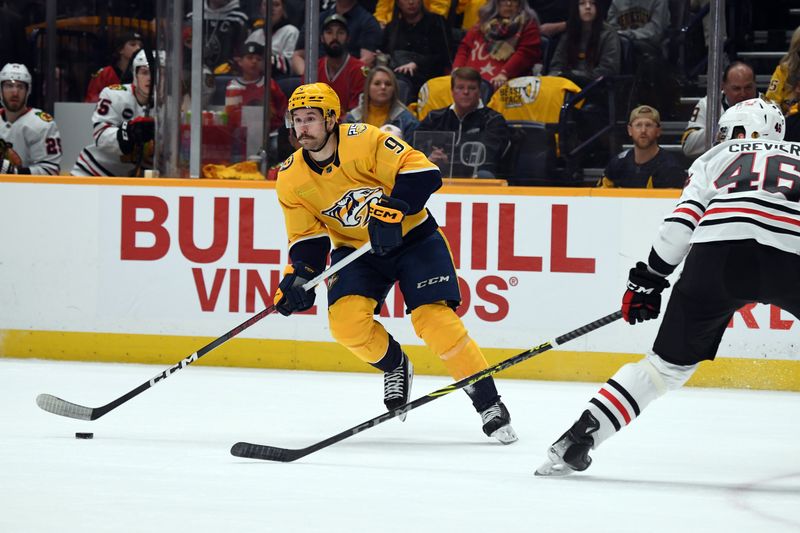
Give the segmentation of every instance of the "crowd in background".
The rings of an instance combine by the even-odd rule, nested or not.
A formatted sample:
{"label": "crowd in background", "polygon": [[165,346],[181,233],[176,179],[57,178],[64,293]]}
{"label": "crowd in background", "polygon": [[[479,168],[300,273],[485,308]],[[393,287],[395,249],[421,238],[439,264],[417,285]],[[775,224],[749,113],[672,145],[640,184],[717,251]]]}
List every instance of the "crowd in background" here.
{"label": "crowd in background", "polygon": [[[577,144],[609,124],[609,91],[620,90],[611,83],[621,73],[632,79],[615,114],[626,121],[630,148],[620,152],[603,137],[575,159],[582,165],[592,162],[607,169],[597,183],[602,186],[680,187],[688,164],[702,152],[707,98],[701,98],[691,116],[679,116],[680,78],[675,56],[676,14],[668,0],[324,0],[320,2],[318,79],[331,85],[342,101],[342,121],[361,121],[381,127],[421,149],[450,176],[513,178],[527,145],[548,143],[549,156],[559,156],[568,139]],[[285,157],[296,146],[282,124],[288,95],[305,79],[304,0],[205,0],[203,35],[204,78],[203,105],[222,104],[230,127],[241,126],[241,106],[264,104],[266,69],[270,69],[270,130],[280,134],[276,156]],[[105,63],[94,65],[84,83],[77,82],[65,64],[58,81],[61,98],[91,102],[98,106],[89,129],[105,123],[97,138],[117,139],[105,146],[113,159],[136,153],[125,172],[142,167],[140,153],[150,154],[153,147],[134,150],[125,138],[149,119],[148,96],[137,93],[135,55],[153,37],[129,28],[112,34]],[[31,42],[31,28],[42,22],[43,2],[3,2],[0,33],[2,64],[27,64],[33,79],[41,73],[34,47],[18,45]],[[765,96],[779,104],[789,120],[787,138],[793,140],[800,88],[800,33],[795,32],[785,56],[778,64]],[[752,67],[729,58],[723,81],[722,109],[758,94]],[[687,122],[682,153],[672,154],[658,147],[663,118]],[[553,142],[553,129],[537,127],[564,123],[563,105],[583,89],[582,98],[571,107],[574,135]],[[191,2],[186,2],[187,13],[183,31],[185,99],[183,109],[188,109],[188,82],[191,63]],[[154,7],[132,2],[109,2],[104,9],[151,21]],[[59,8],[59,19],[93,15],[93,7],[65,1]],[[32,81],[27,81],[24,105],[40,105]],[[423,132],[452,132],[451,144],[432,140]],[[271,8],[272,41],[265,42],[266,8]],[[701,15],[708,2],[689,0],[683,3]],[[25,85],[25,76],[3,80],[4,85]],[[13,113],[6,109],[2,117],[10,131]],[[153,69],[153,56],[139,67]],[[92,166],[95,175],[112,175]],[[149,132],[139,139],[152,144]],[[16,168],[33,166],[22,162]]]}

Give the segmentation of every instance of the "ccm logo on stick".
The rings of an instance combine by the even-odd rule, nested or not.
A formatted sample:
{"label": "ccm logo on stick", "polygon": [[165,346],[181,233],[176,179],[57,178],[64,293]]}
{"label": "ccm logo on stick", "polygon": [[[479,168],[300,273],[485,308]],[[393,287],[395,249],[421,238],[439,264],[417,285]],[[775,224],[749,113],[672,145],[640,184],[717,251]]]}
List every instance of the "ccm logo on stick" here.
{"label": "ccm logo on stick", "polygon": [[418,289],[438,283],[443,282],[449,281],[449,276],[438,276],[440,277],[431,278],[427,280],[422,281],[417,284]]}

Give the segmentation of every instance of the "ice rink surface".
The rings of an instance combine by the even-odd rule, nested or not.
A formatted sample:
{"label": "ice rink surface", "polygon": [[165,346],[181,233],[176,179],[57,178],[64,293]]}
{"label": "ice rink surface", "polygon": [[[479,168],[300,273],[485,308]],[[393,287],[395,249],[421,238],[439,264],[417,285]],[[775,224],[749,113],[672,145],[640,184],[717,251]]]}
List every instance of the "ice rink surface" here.
{"label": "ice rink surface", "polygon": [[[394,419],[291,464],[238,459],[228,453],[238,439],[286,447],[304,447],[378,415],[382,406],[382,380],[379,375],[188,367],[93,423],[67,419],[39,410],[34,401],[38,393],[49,393],[89,407],[104,405],[165,369],[156,366],[0,360],[0,533],[76,532],[488,532],[800,532],[800,393],[683,389],[654,402],[633,424],[592,453],[596,463],[585,473],[559,479],[533,477],[547,446],[569,426],[598,385],[497,380],[521,441],[505,447],[482,436],[480,419],[461,390],[412,411],[404,424]],[[448,378],[417,376],[412,397],[416,398],[451,382]],[[94,432],[94,440],[76,440],[75,432]]]}

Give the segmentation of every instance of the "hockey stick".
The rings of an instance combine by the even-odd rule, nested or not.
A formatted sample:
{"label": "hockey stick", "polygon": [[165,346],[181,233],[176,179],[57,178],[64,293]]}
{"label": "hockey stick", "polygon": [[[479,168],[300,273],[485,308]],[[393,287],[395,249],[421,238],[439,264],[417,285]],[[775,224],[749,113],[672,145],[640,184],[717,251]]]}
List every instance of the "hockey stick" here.
{"label": "hockey stick", "polygon": [[[93,420],[97,419],[165,379],[174,373],[186,367],[275,311],[275,306],[271,305],[171,367],[160,373],[122,396],[103,406],[92,408],[69,402],[49,394],[41,394],[37,396],[36,403],[43,410],[62,416],[83,420]],[[307,290],[314,287],[372,249],[368,242],[334,265],[330,267],[316,277],[303,284],[303,288]]]}
{"label": "hockey stick", "polygon": [[238,457],[284,462],[291,462],[325,448],[393,418],[474,383],[592,331],[618,320],[622,315],[621,310],[610,314],[543,344],[539,345],[488,368],[410,402],[394,410],[389,411],[310,446],[298,449],[285,448],[241,442],[234,444],[231,449],[231,454]]}

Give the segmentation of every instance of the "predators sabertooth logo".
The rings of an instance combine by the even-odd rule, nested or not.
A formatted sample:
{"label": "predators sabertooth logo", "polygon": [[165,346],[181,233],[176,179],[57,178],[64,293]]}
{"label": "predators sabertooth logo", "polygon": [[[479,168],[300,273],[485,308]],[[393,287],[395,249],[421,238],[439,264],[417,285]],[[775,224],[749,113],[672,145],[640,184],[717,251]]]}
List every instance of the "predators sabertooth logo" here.
{"label": "predators sabertooth logo", "polygon": [[337,220],[344,227],[365,227],[369,218],[368,209],[369,204],[377,200],[382,196],[383,192],[381,188],[361,188],[348,191],[331,207],[322,211],[322,214]]}
{"label": "predators sabertooth logo", "polygon": [[282,162],[279,168],[279,172],[287,169],[292,165],[294,156],[292,153],[286,160]]}
{"label": "predators sabertooth logo", "polygon": [[347,136],[356,136],[362,133],[367,130],[367,125],[362,123],[355,123],[349,126],[347,133]]}

